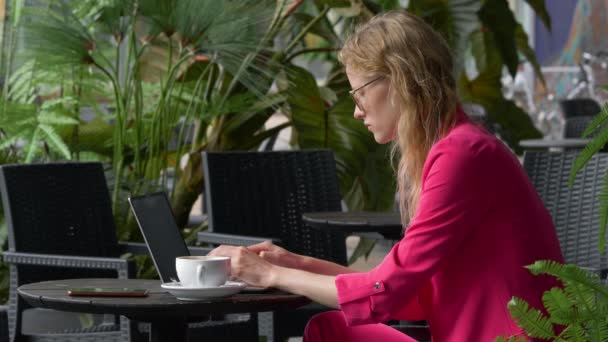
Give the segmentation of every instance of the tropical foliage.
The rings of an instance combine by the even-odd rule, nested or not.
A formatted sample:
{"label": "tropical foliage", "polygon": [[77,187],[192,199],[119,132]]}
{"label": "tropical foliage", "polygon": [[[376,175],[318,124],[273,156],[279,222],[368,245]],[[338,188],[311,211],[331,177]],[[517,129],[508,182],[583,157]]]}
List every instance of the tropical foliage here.
{"label": "tropical foliage", "polygon": [[[605,124],[608,120],[608,104],[605,104],[600,112],[588,126],[583,133],[582,137],[592,139],[577,158],[574,163],[570,177],[570,183],[573,183],[577,172],[582,169],[587,162],[591,159],[594,154],[604,150],[606,143],[608,143],[608,125]],[[598,239],[600,251],[605,253],[606,236],[608,221],[608,171],[604,176],[602,188],[599,195],[600,201],[600,231]]]}
{"label": "tropical foliage", "polygon": [[[556,277],[562,282],[563,288],[555,287],[545,292],[542,299],[546,313],[535,308],[531,308],[527,302],[515,296],[508,304],[511,315],[530,337],[552,341],[579,341],[583,342],[595,341],[599,342],[608,340],[608,287],[600,279],[597,274],[584,270],[573,265],[564,265],[549,261],[539,261],[527,267],[535,275],[545,274]],[[526,337],[507,337],[502,336],[495,341],[527,341]]]}
{"label": "tropical foliage", "polygon": [[[34,6],[22,1],[11,1],[3,40],[1,69],[5,75],[0,107],[0,151],[6,151],[23,163],[59,160],[100,160],[106,163],[120,239],[137,239],[137,233],[124,200],[129,195],[165,188],[169,193],[180,227],[185,227],[189,213],[202,188],[204,176],[200,164],[201,150],[253,150],[283,129],[291,126],[293,148],[330,148],[335,151],[342,193],[349,210],[389,210],[394,202],[394,175],[388,159],[388,146],[377,146],[365,128],[352,117],[353,104],[346,94],[350,87],[334,53],[352,26],[381,11],[400,7],[401,1],[301,0],[259,0],[229,1],[207,0],[41,0]],[[456,68],[463,100],[483,105],[492,119],[504,127],[503,136],[515,150],[519,139],[539,136],[524,112],[502,97],[500,79],[504,67],[513,75],[522,57],[537,65],[523,30],[504,0],[410,0],[407,9],[423,17],[446,36],[458,61]],[[549,28],[550,22],[542,0],[527,0]],[[269,128],[267,120],[278,112],[288,118],[284,124]],[[314,63],[324,65],[323,75],[313,75],[306,65]],[[367,253],[372,245],[368,240],[353,258]]]}

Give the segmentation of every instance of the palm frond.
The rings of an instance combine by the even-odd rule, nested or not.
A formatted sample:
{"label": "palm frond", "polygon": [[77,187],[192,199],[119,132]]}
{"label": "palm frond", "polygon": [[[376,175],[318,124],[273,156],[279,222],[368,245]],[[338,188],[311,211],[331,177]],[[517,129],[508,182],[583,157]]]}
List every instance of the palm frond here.
{"label": "palm frond", "polygon": [[99,43],[91,34],[88,28],[72,12],[68,5],[62,2],[54,2],[42,14],[40,8],[32,7],[27,8],[28,21],[23,28],[26,44],[23,54],[25,58],[44,58],[44,64],[56,66],[63,65],[71,65],[75,66],[92,64],[94,60],[92,56]]}

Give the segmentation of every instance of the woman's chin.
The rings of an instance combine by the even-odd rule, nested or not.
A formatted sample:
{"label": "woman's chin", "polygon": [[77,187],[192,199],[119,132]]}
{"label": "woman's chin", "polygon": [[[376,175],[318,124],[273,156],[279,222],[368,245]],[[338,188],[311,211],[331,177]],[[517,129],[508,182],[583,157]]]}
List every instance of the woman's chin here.
{"label": "woman's chin", "polygon": [[374,140],[379,144],[386,144],[391,142],[392,140],[391,138],[386,136],[382,136],[374,134]]}

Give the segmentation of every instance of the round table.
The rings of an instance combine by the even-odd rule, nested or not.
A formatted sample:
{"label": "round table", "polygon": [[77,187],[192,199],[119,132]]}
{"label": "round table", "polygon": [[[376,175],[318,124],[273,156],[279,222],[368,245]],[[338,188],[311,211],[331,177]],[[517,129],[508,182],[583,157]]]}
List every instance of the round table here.
{"label": "round table", "polygon": [[566,138],[562,139],[533,139],[521,140],[519,143],[520,146],[524,148],[562,148],[581,149],[585,147],[591,140],[590,139],[574,138]]}
{"label": "round table", "polygon": [[379,234],[386,239],[397,240],[401,239],[403,232],[403,228],[399,213],[393,212],[374,212],[363,211],[359,212],[324,212],[304,213],[302,217],[304,222],[313,228],[320,229],[330,232],[335,232],[360,235],[373,234]]}
{"label": "round table", "polygon": [[[23,285],[18,288],[19,295],[28,303],[33,306],[65,311],[89,313],[102,313],[123,315],[130,319],[150,323],[150,341],[187,341],[188,322],[200,321],[206,319],[211,315],[220,314],[257,312],[296,308],[311,302],[305,297],[286,293],[277,290],[259,293],[240,293],[229,297],[212,299],[201,301],[180,301],[160,287],[160,281],[156,280],[128,279],[94,279],[90,278],[48,281]],[[73,287],[135,288],[144,288],[149,290],[149,296],[139,298],[117,297],[74,297],[68,295],[67,289]]]}

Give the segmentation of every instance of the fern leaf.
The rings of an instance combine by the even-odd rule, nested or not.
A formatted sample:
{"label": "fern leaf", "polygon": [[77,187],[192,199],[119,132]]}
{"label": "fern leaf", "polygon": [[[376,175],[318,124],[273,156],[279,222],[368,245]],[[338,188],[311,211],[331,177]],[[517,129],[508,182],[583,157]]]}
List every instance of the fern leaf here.
{"label": "fern leaf", "polygon": [[591,140],[576,159],[573,164],[572,169],[570,174],[569,183],[571,187],[574,182],[576,175],[593,156],[597,152],[601,150],[608,142],[608,127],[605,127]]}
{"label": "fern leaf", "polygon": [[608,104],[605,104],[597,115],[587,126],[582,135],[583,138],[586,138],[597,130],[602,126],[602,124],[608,120]]}
{"label": "fern leaf", "polygon": [[563,265],[551,260],[540,260],[531,265],[526,266],[534,275],[543,274],[548,274],[554,276],[563,281],[569,282],[582,285],[600,294],[605,298],[608,298],[608,289],[602,285],[597,275],[571,264]]}
{"label": "fern leaf", "polygon": [[545,307],[550,316],[551,321],[555,323],[561,324],[565,324],[574,320],[576,316],[576,314],[573,309],[573,303],[564,292],[561,288],[552,288],[544,293],[542,299]]}
{"label": "fern leaf", "polygon": [[71,117],[55,112],[44,111],[40,113],[38,117],[38,121],[40,124],[51,125],[75,125],[79,124],[79,121]]}
{"label": "fern leaf", "polygon": [[574,342],[575,341],[586,342],[587,335],[587,331],[579,324],[575,323],[571,323],[566,327],[564,329],[560,334],[556,341],[570,341]]}
{"label": "fern leaf", "polygon": [[608,223],[608,171],[604,176],[602,187],[600,191],[599,198],[600,206],[599,210],[600,214],[599,223],[600,224],[599,231],[599,237],[598,235],[600,253],[604,254],[605,250],[606,238],[606,234]]}
{"label": "fern leaf", "polygon": [[45,134],[48,139],[46,140],[50,148],[62,154],[65,159],[70,160],[71,158],[70,150],[53,128],[54,127],[40,123],[39,127],[41,131]]}
{"label": "fern leaf", "polygon": [[0,143],[0,150],[3,150],[7,148],[16,142],[19,138],[19,136],[12,136],[12,137],[5,139],[1,142]]}
{"label": "fern leaf", "polygon": [[35,129],[30,139],[29,138],[29,143],[27,147],[27,151],[25,159],[25,163],[31,163],[33,159],[35,156],[36,151],[38,147],[40,132],[41,132],[40,128],[36,128],[38,129]]}
{"label": "fern leaf", "polygon": [[494,342],[530,342],[530,341],[527,337],[519,335],[515,335],[517,336],[512,336],[507,339],[508,338],[504,336],[500,336],[495,339]]}
{"label": "fern leaf", "polygon": [[520,327],[524,329],[529,336],[545,339],[551,339],[554,337],[553,326],[550,320],[540,311],[530,307],[527,302],[514,296],[508,304],[508,308],[512,316]]}

